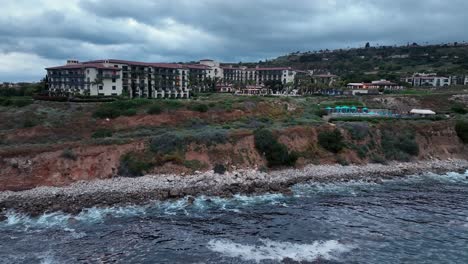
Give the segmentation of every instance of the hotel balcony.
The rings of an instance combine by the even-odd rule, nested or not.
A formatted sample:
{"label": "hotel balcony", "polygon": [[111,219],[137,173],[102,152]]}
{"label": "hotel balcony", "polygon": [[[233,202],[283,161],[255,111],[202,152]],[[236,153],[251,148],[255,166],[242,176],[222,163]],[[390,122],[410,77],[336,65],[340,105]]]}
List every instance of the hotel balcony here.
{"label": "hotel balcony", "polygon": [[120,75],[116,74],[99,74],[98,73],[97,78],[104,79],[119,79],[120,77]]}

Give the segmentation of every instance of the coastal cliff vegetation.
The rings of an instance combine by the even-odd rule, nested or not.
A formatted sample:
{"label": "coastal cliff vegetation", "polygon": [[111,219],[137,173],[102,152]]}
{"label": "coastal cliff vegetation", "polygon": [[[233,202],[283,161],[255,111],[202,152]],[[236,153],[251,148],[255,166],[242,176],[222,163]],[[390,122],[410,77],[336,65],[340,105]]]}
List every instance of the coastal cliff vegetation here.
{"label": "coastal cliff vegetation", "polygon": [[[467,158],[467,117],[460,109],[466,106],[466,95],[458,93],[446,93],[437,95],[385,95],[356,98],[310,97],[285,98],[271,97],[245,97],[226,94],[199,94],[194,99],[185,101],[140,99],[132,100],[119,99],[113,102],[91,103],[53,102],[35,101],[20,107],[9,105],[0,107],[0,182],[3,189],[18,190],[43,185],[64,185],[75,181],[124,176],[135,177],[147,174],[172,173],[188,174],[210,170],[221,173],[243,168],[256,168],[262,170],[272,170],[290,167],[302,167],[308,164],[339,164],[344,165],[432,159]],[[339,105],[353,105],[377,109],[397,109],[403,111],[413,108],[431,108],[442,114],[432,118],[414,118],[398,119],[383,117],[344,117],[329,118],[326,108]]]}

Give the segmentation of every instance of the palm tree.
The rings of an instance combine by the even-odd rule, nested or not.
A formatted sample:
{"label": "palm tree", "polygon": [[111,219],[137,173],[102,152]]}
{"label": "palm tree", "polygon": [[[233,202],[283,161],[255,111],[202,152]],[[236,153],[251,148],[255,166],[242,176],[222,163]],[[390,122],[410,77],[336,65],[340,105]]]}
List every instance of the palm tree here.
{"label": "palm tree", "polygon": [[[95,80],[91,82],[91,87],[97,86],[101,84],[103,84],[103,80],[101,78],[97,77],[94,79]],[[97,90],[98,91],[98,87]],[[98,92],[96,93],[98,94]]]}

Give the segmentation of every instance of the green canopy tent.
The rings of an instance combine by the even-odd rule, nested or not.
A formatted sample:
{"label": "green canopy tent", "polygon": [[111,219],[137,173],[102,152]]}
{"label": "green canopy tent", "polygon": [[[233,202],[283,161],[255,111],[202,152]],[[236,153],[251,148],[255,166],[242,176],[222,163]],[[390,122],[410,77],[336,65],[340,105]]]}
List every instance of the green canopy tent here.
{"label": "green canopy tent", "polygon": [[336,106],[335,108],[335,112],[341,112],[341,108],[342,109],[340,106]]}
{"label": "green canopy tent", "polygon": [[325,108],[327,111],[331,111],[333,109],[329,106]]}
{"label": "green canopy tent", "polygon": [[364,112],[368,112],[369,109],[365,107],[361,110]]}
{"label": "green canopy tent", "polygon": [[342,106],[341,109],[342,107],[343,112],[349,112],[350,107],[346,106]]}
{"label": "green canopy tent", "polygon": [[351,112],[355,113],[356,111],[357,113],[357,107],[353,106],[351,108]]}

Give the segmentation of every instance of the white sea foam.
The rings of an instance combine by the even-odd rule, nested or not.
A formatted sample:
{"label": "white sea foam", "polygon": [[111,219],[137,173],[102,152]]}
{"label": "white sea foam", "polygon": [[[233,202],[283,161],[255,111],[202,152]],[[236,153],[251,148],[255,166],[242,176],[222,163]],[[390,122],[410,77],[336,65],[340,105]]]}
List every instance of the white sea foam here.
{"label": "white sea foam", "polygon": [[56,259],[53,254],[49,251],[50,252],[45,252],[45,253],[39,256],[40,260],[40,264],[57,264],[62,263]]}
{"label": "white sea foam", "polygon": [[210,250],[221,254],[228,257],[236,258],[240,258],[246,261],[256,261],[257,263],[264,260],[269,260],[280,261],[287,258],[297,261],[312,261],[320,258],[328,260],[335,259],[341,254],[350,251],[353,247],[342,244],[335,240],[323,241],[317,241],[311,244],[299,244],[287,242],[279,242],[268,240],[260,240],[261,245],[246,245],[227,240],[210,240],[207,246]]}
{"label": "white sea foam", "polygon": [[211,209],[219,209],[221,210],[239,213],[243,207],[244,208],[253,206],[266,204],[275,205],[288,206],[284,203],[285,197],[283,194],[269,194],[250,196],[237,194],[232,197],[228,198],[214,197],[200,196],[196,198],[193,204],[194,208],[200,211]]}
{"label": "white sea foam", "polygon": [[65,227],[70,217],[69,215],[60,213],[56,213],[44,214],[37,218],[33,218],[26,215],[13,212],[7,212],[6,216],[7,218],[3,225],[10,226],[23,225],[26,229],[33,228],[40,228],[61,227]]}
{"label": "white sea foam", "polygon": [[71,222],[78,221],[84,223],[99,223],[104,221],[106,217],[112,216],[118,218],[135,216],[145,214],[146,210],[144,206],[130,206],[126,207],[94,208],[86,209],[76,216],[60,212],[56,212],[42,215],[38,217],[31,217],[27,215],[14,212],[13,210],[6,213],[7,218],[4,222],[0,222],[0,226],[22,226],[27,229],[34,228],[61,228],[68,232],[70,229],[66,230]]}

